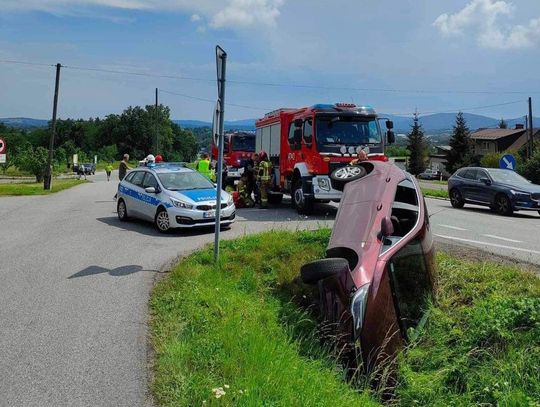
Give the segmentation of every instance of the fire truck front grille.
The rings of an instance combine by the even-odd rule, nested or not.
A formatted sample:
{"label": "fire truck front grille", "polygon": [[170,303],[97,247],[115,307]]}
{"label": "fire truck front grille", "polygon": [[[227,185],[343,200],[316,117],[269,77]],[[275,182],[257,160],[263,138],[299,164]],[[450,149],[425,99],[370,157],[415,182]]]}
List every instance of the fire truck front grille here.
{"label": "fire truck front grille", "polygon": [[329,165],[329,175],[335,170],[337,169],[345,166],[349,164],[346,162],[330,162]]}

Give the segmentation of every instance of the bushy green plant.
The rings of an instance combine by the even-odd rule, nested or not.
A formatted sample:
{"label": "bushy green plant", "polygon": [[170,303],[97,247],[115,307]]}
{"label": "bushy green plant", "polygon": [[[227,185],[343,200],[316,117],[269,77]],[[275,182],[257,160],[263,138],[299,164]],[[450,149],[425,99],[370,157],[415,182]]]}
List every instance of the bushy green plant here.
{"label": "bushy green plant", "polygon": [[19,153],[16,160],[16,164],[21,170],[26,171],[30,173],[36,177],[36,182],[42,182],[43,180],[47,164],[48,152],[45,148],[41,147],[36,147],[28,146],[27,148]]}
{"label": "bushy green plant", "polygon": [[540,184],[540,149],[536,149],[535,153],[533,155],[529,161],[524,165],[523,171],[523,175],[528,179],[536,184]]}

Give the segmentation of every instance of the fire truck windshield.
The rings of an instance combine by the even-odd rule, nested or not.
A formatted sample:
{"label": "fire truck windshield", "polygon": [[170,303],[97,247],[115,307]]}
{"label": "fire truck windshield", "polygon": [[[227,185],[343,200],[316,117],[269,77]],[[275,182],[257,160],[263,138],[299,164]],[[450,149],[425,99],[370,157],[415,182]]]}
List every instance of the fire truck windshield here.
{"label": "fire truck windshield", "polygon": [[232,137],[232,151],[236,151],[255,152],[255,135],[236,135]]}
{"label": "fire truck windshield", "polygon": [[316,132],[315,134],[319,151],[330,151],[343,145],[350,146],[381,145],[381,137],[380,128],[375,117],[359,117],[355,115],[316,115]]}

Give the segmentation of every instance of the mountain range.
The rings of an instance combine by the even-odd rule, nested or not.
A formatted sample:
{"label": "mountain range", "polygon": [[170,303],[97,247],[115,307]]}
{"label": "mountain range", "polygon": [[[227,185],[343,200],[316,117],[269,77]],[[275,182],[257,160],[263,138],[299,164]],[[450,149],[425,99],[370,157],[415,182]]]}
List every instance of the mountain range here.
{"label": "mountain range", "polygon": [[[451,132],[455,123],[456,113],[439,113],[419,117],[424,130],[428,134],[438,134]],[[464,113],[464,118],[466,119],[468,127],[473,131],[479,128],[492,128],[497,127],[499,120],[494,118],[476,114]],[[12,127],[28,129],[47,126],[48,120],[28,118],[0,118],[0,122]],[[396,133],[408,133],[412,124],[412,118],[381,113],[380,116],[388,118],[394,122],[394,129]],[[224,125],[226,130],[255,131],[255,119],[244,119],[246,120],[226,121]],[[213,123],[209,122],[196,120],[172,120],[176,123],[185,128],[190,128],[211,127]],[[524,124],[525,119],[523,118],[505,119],[509,128],[514,128],[517,123]],[[540,127],[540,118],[534,116],[533,121],[534,127]]]}

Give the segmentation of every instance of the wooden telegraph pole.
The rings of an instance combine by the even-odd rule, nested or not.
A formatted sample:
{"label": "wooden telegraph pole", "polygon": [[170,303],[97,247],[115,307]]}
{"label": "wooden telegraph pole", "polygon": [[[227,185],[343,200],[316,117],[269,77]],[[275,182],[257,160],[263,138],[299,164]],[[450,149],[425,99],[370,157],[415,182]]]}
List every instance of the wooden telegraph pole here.
{"label": "wooden telegraph pole", "polygon": [[59,85],[61,65],[60,63],[56,63],[56,70],[55,89],[53,105],[52,128],[49,146],[49,151],[48,155],[47,166],[45,170],[44,185],[44,190],[50,190],[52,181],[52,163],[54,151],[54,143],[56,127],[57,115],[57,107],[58,101]]}

